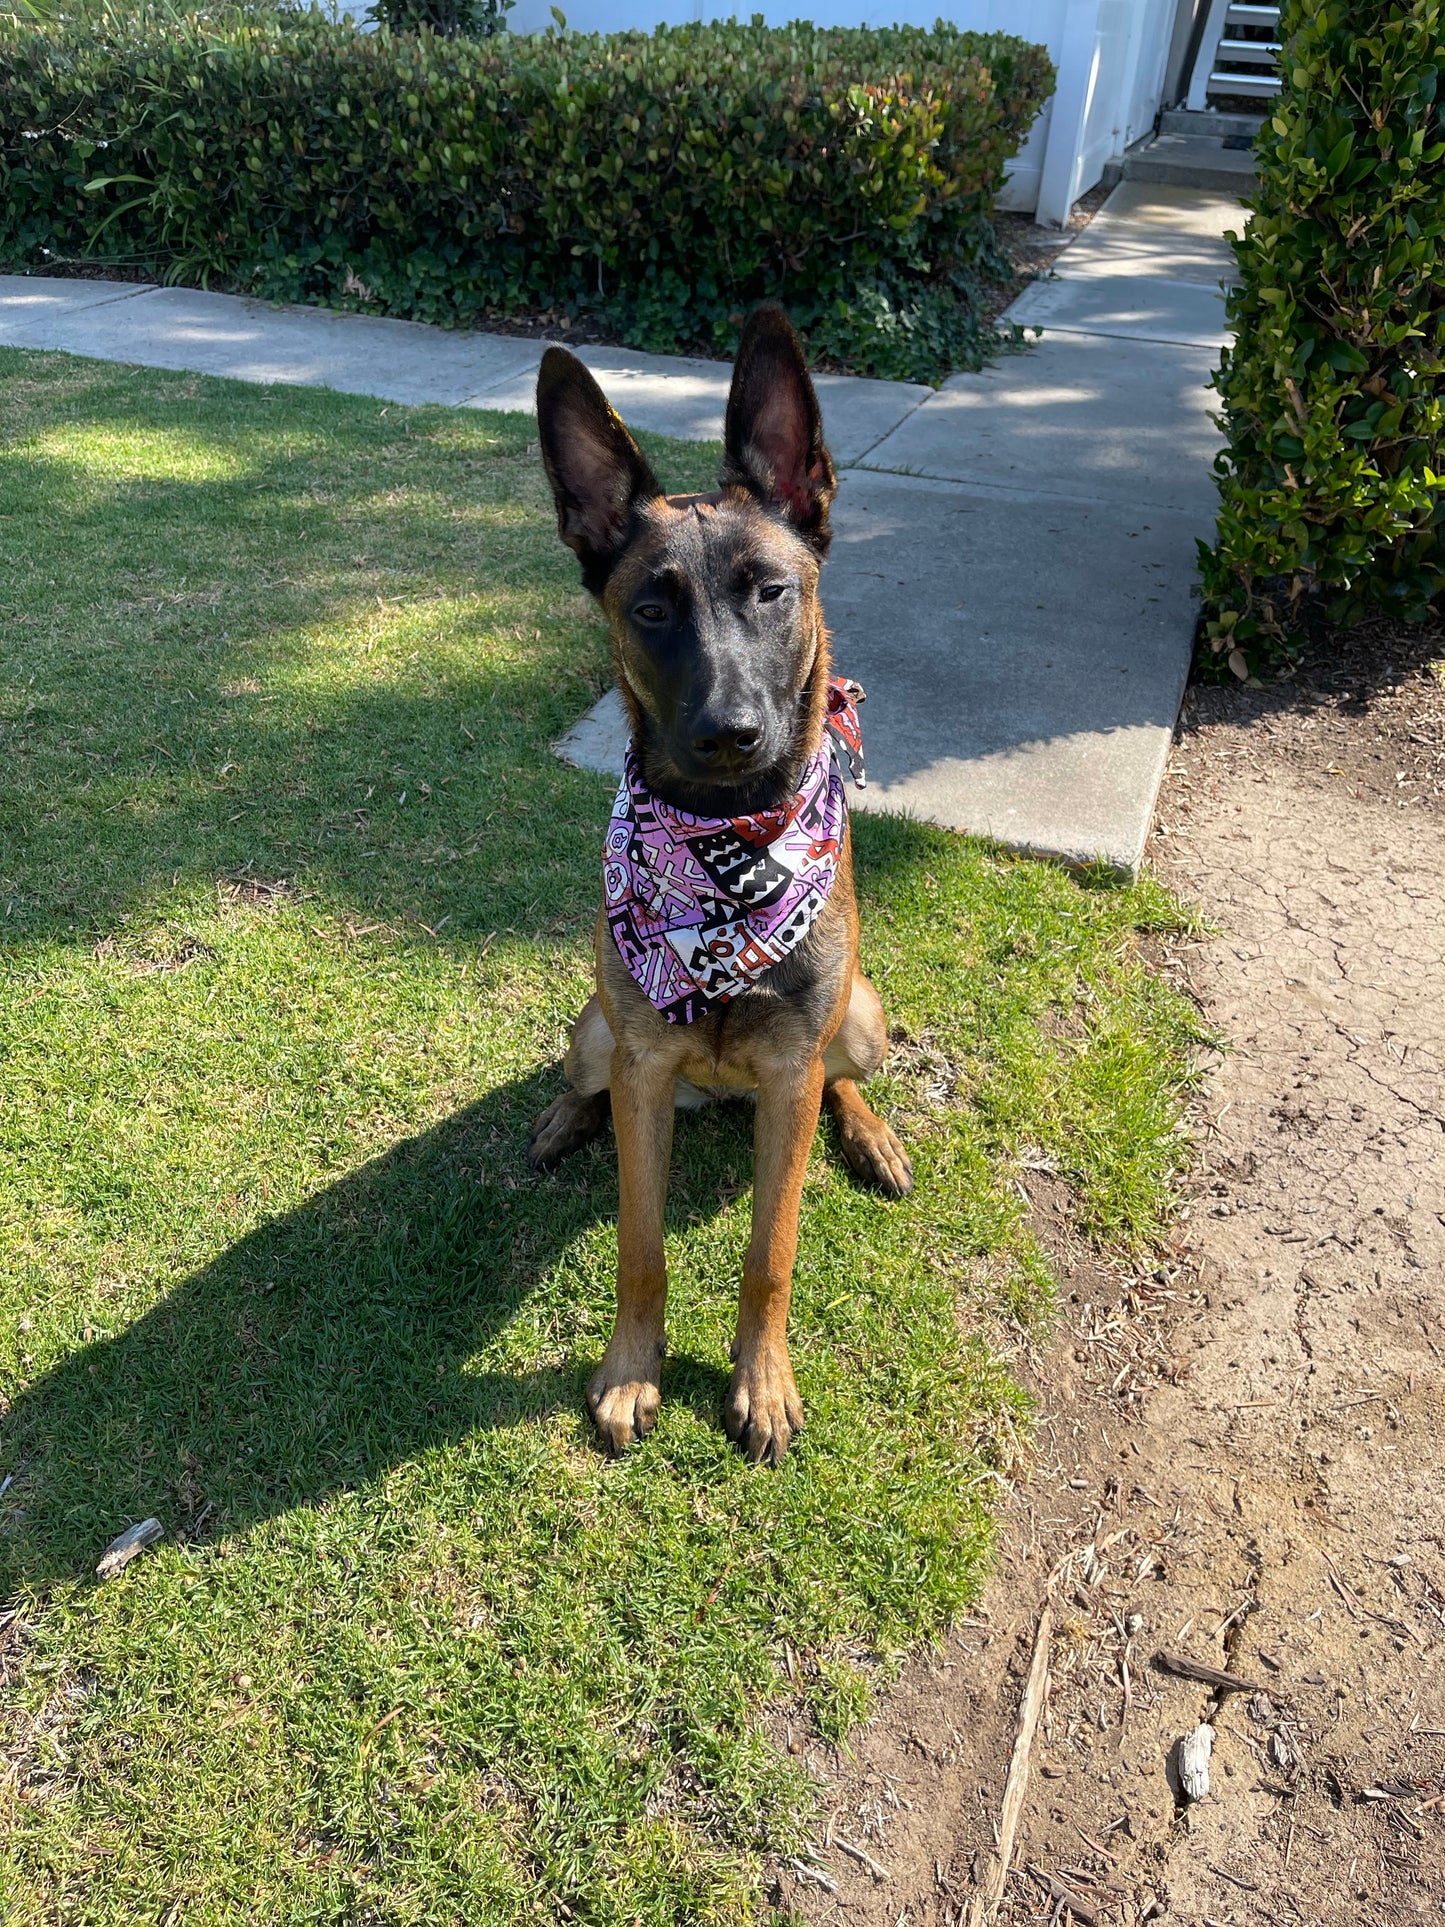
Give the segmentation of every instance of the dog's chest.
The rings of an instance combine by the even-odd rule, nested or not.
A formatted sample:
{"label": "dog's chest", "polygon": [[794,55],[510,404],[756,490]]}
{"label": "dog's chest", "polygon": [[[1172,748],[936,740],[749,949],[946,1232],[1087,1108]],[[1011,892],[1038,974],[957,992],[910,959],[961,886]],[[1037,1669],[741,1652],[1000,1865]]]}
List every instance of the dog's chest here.
{"label": "dog's chest", "polygon": [[681,1108],[697,1108],[713,1099],[729,1097],[756,1090],[759,1079],[757,1067],[746,1052],[733,1052],[725,1048],[716,1055],[708,1050],[690,1050],[684,1047],[677,1065],[679,1089],[678,1103]]}
{"label": "dog's chest", "polygon": [[716,1084],[700,1087],[680,1076],[674,1085],[674,1104],[676,1109],[686,1111],[698,1111],[716,1102],[745,1099],[756,1100],[757,1092],[756,1084],[746,1087]]}

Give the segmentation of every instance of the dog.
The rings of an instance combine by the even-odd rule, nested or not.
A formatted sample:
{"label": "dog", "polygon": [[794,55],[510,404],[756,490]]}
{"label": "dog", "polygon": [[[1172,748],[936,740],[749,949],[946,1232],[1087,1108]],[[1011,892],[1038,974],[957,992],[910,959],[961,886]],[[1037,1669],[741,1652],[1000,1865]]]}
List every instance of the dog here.
{"label": "dog", "polygon": [[[858,966],[858,925],[846,815],[824,734],[829,707],[848,707],[830,679],[829,641],[817,592],[837,482],[800,341],[780,306],[759,308],[744,326],[728,401],[720,487],[703,495],[665,496],[640,449],[581,360],[555,346],[541,360],[537,396],[540,447],[561,534],[609,621],[616,681],[632,729],[628,768],[604,850],[604,905],[596,923],[596,989],[577,1019],[563,1065],[569,1088],[533,1124],[530,1162],[545,1171],[614,1122],[620,1179],[616,1323],[586,1398],[601,1444],[616,1455],[649,1432],[659,1409],[666,1295],[663,1222],[675,1107],[725,1093],[756,1093],[752,1230],[743,1270],[724,1428],[753,1461],[777,1465],[804,1421],[786,1339],[801,1193],[821,1106],[830,1111],[851,1170],[892,1198],[913,1188],[910,1158],[857,1088],[884,1062],[888,1033],[880,997]],[[668,864],[698,854],[729,887],[728,904],[770,898],[795,920],[785,931],[715,924],[645,946],[637,931],[667,924]],[[628,864],[661,863],[639,881]]]}

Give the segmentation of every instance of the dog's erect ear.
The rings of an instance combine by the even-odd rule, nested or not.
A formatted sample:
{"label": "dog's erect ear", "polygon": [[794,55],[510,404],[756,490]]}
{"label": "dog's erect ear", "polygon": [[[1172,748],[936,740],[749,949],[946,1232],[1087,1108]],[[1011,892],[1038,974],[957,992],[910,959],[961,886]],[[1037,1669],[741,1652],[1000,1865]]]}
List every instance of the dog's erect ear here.
{"label": "dog's erect ear", "polygon": [[726,413],[723,482],[748,487],[760,500],[781,512],[821,557],[829,547],[828,513],[838,483],[823,437],[821,413],[799,338],[781,307],[770,302],[754,312],[743,329]]}
{"label": "dog's erect ear", "polygon": [[663,493],[642,453],[585,365],[568,351],[556,346],[547,349],[538,372],[537,405],[541,454],[556,504],[560,539],[578,555],[585,587],[599,595],[627,539],[636,507]]}

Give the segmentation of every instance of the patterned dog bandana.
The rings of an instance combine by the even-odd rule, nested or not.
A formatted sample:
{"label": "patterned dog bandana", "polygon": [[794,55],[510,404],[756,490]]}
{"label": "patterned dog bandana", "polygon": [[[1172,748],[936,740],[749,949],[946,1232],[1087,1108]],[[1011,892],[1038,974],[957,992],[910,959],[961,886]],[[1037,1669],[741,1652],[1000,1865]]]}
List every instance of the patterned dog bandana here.
{"label": "patterned dog bandana", "polygon": [[[603,877],[607,921],[621,957],[649,1001],[671,1023],[690,1023],[735,998],[798,946],[820,913],[834,882],[847,812],[842,779],[826,738],[805,769],[797,794],[783,807],[733,818],[707,818],[672,808],[645,789],[630,746],[604,846]],[[857,707],[865,692],[852,680],[830,680],[825,730],[835,739],[859,788],[865,781]]]}

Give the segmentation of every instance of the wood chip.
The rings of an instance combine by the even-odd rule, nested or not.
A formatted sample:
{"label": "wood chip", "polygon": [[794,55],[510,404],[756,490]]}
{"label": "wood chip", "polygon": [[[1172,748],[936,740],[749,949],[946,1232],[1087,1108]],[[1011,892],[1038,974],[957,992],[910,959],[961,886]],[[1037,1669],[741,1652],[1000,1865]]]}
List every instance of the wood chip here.
{"label": "wood chip", "polygon": [[163,1536],[163,1528],[158,1519],[151,1517],[131,1527],[115,1538],[105,1550],[95,1569],[98,1579],[107,1580],[117,1574],[138,1554]]}
{"label": "wood chip", "polygon": [[1178,1770],[1182,1788],[1189,1799],[1197,1800],[1206,1796],[1210,1789],[1209,1761],[1215,1736],[1213,1726],[1203,1722],[1192,1732],[1181,1739],[1178,1746]]}
{"label": "wood chip", "polygon": [[1258,1892],[1259,1888],[1256,1884],[1236,1875],[1221,1867],[1211,1867],[1211,1871],[1240,1888],[1249,1892]]}
{"label": "wood chip", "polygon": [[1262,1690],[1257,1683],[1241,1676],[1214,1668],[1185,1656],[1159,1649],[1154,1656],[1153,1663],[1162,1670],[1209,1685],[1222,1692],[1240,1691],[1251,1692]]}
{"label": "wood chip", "polygon": [[1361,1610],[1352,1593],[1335,1573],[1331,1569],[1326,1575],[1331,1586],[1339,1597],[1352,1617],[1357,1619],[1361,1617]]}
{"label": "wood chip", "polygon": [[798,1878],[814,1883],[830,1894],[836,1894],[838,1890],[837,1885],[826,1873],[795,1857],[790,1857],[785,1860],[785,1864],[790,1867]]}

